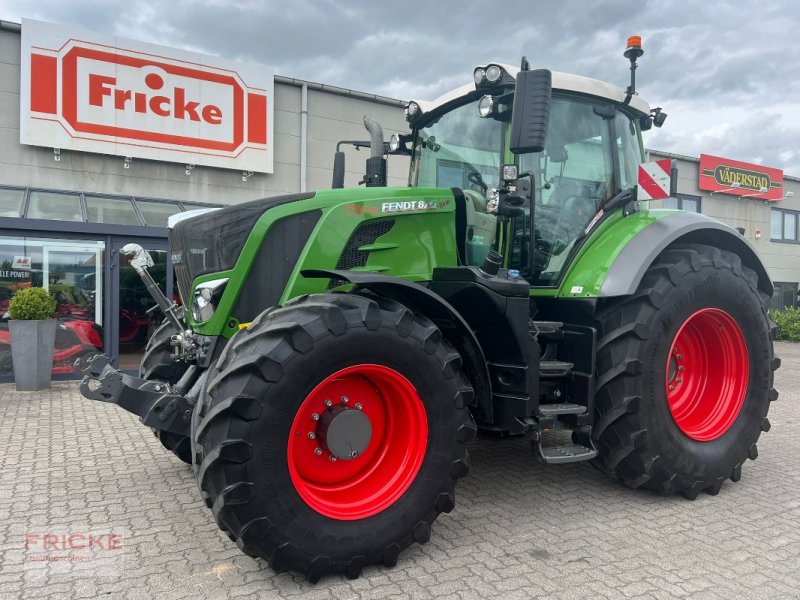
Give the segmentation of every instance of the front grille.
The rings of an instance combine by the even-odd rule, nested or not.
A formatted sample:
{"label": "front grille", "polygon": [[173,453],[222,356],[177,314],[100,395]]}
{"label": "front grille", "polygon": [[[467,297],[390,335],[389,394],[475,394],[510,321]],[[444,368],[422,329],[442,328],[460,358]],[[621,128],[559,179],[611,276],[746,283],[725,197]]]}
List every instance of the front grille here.
{"label": "front grille", "polygon": [[254,225],[264,212],[274,207],[288,203],[313,197],[314,193],[305,193],[266,198],[228,207],[181,221],[170,231],[170,241],[172,260],[175,270],[178,287],[184,302],[190,302],[191,283],[200,275],[228,270],[233,268]]}

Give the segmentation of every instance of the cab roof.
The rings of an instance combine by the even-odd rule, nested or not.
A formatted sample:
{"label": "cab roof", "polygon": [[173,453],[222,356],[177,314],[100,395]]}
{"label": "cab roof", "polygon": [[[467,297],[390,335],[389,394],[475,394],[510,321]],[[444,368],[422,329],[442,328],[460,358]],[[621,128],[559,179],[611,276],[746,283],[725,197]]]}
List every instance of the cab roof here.
{"label": "cab roof", "polygon": [[[623,89],[603,81],[583,76],[555,71],[552,71],[552,90],[557,91],[568,91],[608,99],[623,104],[626,94]],[[444,94],[432,101],[422,101],[414,100],[420,107],[423,113],[427,113],[468,94],[476,91],[475,83],[468,83]],[[634,94],[628,106],[642,116],[648,116],[650,112],[650,105],[638,96]],[[495,62],[488,62],[487,64],[495,64],[501,67],[515,78],[521,69],[506,64]]]}

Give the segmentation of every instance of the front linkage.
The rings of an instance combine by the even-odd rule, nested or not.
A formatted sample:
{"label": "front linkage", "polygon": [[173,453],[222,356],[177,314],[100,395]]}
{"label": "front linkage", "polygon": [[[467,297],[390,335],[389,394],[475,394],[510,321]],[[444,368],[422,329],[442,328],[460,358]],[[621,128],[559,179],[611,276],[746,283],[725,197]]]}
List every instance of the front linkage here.
{"label": "front linkage", "polygon": [[[143,424],[157,430],[167,431],[189,437],[191,416],[203,380],[196,365],[191,365],[178,382],[173,385],[165,382],[148,380],[126,374],[112,366],[108,355],[98,354],[86,361],[79,358],[74,364],[74,373],[83,376],[80,386],[81,394],[88,399],[115,404],[139,417]],[[191,332],[186,330],[181,320],[180,307],[166,298],[146,269],[154,264],[148,252],[136,244],[127,244],[121,251],[130,258],[130,263],[142,279],[148,291],[177,331],[171,342],[174,360],[196,359],[198,347]]]}
{"label": "front linkage", "polygon": [[[189,435],[191,415],[194,403],[181,393],[182,389],[180,383],[174,386],[162,382],[146,380],[126,374],[110,365],[110,358],[104,354],[92,356],[88,363],[82,363],[79,358],[75,365],[75,374],[84,374],[79,388],[83,396],[89,399],[116,404],[126,410],[139,416],[142,423],[155,429],[168,431],[185,436]],[[186,374],[195,377],[196,367],[190,367]]]}

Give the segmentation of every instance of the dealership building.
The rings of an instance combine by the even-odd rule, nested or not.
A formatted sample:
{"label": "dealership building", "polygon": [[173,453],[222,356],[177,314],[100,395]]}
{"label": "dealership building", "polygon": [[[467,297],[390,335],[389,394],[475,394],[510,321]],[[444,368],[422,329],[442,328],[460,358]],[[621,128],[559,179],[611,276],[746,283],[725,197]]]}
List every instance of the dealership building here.
{"label": "dealership building", "polygon": [[[362,120],[366,114],[383,125],[386,136],[406,131],[403,101],[274,74],[272,69],[25,19],[21,24],[0,21],[0,309],[4,313],[15,290],[32,285],[46,286],[57,298],[60,322],[53,371],[68,374],[72,360],[92,344],[102,347],[122,368],[135,369],[153,322],[150,299],[120,248],[135,241],[150,251],[156,263],[151,272],[170,295],[173,290],[173,275],[167,245],[167,218],[182,211],[238,203],[257,198],[331,187],[333,155],[340,141],[369,139]],[[671,207],[700,211],[738,228],[762,256],[777,287],[772,306],[796,305],[800,274],[800,180],[775,169],[714,156],[688,157],[653,151],[651,159],[674,158],[679,171],[678,197],[667,201]],[[345,187],[359,184],[368,152],[344,143],[346,158]],[[408,158],[391,156],[389,160],[389,185],[406,185]],[[0,378],[12,374],[3,344],[8,344],[7,324],[0,325]],[[96,323],[91,340],[78,324]]]}

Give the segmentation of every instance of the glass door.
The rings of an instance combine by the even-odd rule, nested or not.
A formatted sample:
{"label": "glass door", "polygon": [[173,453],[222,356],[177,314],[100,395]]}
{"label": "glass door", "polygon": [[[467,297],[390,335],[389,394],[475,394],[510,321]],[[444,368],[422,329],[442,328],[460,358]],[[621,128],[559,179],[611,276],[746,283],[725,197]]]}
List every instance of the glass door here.
{"label": "glass door", "polygon": [[71,375],[74,361],[80,357],[87,357],[105,350],[104,304],[105,243],[101,241],[23,237],[0,237],[0,376],[12,376],[12,368],[7,318],[9,300],[17,290],[33,286],[47,289],[57,300],[57,326],[53,362],[53,373]]}
{"label": "glass door", "polygon": [[134,373],[138,370],[148,339],[161,322],[164,317],[160,310],[151,310],[155,303],[138,274],[130,264],[130,259],[121,252],[121,248],[129,242],[138,243],[148,251],[155,264],[147,270],[167,297],[171,297],[172,279],[170,269],[168,269],[168,249],[166,243],[147,240],[126,240],[112,242],[113,268],[116,272],[112,281],[112,345],[115,349],[112,355],[112,360],[120,369]]}

